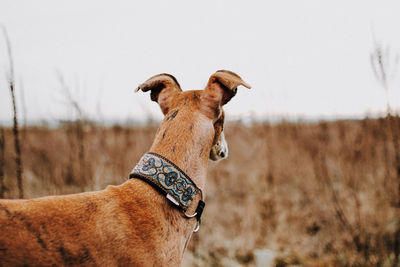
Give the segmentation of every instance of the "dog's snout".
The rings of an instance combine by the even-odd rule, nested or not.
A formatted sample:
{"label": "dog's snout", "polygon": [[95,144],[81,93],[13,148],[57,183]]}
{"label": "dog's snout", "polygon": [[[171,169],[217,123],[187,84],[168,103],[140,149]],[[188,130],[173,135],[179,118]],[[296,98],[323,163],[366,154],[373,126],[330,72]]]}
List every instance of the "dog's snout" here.
{"label": "dog's snout", "polygon": [[228,146],[225,139],[224,132],[221,132],[220,138],[216,143],[211,149],[210,154],[210,159],[214,161],[225,159],[228,157]]}

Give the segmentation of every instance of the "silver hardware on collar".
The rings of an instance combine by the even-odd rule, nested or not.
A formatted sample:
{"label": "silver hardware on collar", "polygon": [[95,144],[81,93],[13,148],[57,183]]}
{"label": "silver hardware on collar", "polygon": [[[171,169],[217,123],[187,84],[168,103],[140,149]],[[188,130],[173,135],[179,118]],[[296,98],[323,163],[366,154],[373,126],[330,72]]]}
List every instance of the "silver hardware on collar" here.
{"label": "silver hardware on collar", "polygon": [[167,199],[171,201],[171,202],[177,206],[179,206],[179,202],[174,199],[170,194],[167,194],[166,197]]}
{"label": "silver hardware on collar", "polygon": [[184,212],[185,217],[190,218],[192,218],[196,216],[197,214],[197,212],[193,213],[195,214],[189,215],[185,213]]}
{"label": "silver hardware on collar", "polygon": [[200,221],[199,219],[196,223],[196,226],[194,230],[192,231],[195,233],[199,231],[200,227]]}

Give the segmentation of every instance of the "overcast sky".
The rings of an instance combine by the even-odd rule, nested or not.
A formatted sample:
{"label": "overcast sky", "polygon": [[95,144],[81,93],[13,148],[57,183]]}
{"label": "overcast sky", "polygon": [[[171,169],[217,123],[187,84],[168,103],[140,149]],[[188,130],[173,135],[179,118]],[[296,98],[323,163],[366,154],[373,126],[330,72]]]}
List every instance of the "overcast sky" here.
{"label": "overcast sky", "polygon": [[[374,78],[370,63],[370,54],[373,48],[372,27],[378,41],[390,47],[392,55],[400,52],[400,1],[368,1],[364,0],[330,1],[243,1],[221,0],[191,1],[185,0],[153,1],[110,1],[0,0],[0,23],[6,27],[11,40],[15,64],[18,104],[25,98],[27,119],[54,119],[71,117],[70,109],[56,74],[60,72],[71,89],[73,96],[81,105],[87,115],[93,118],[114,119],[142,118],[150,115],[156,118],[162,118],[158,106],[144,93],[133,94],[134,88],[152,75],[165,72],[175,76],[184,90],[203,89],[210,75],[218,69],[228,69],[237,73],[252,86],[251,90],[240,88],[238,94],[226,107],[227,114],[232,117],[253,115],[270,117],[276,115],[299,117],[338,116],[350,116],[385,111],[385,93]],[[8,63],[4,38],[1,33],[0,38],[0,121],[11,121],[10,95],[5,78]],[[391,106],[400,108],[400,68],[398,74],[391,82],[389,91]],[[21,97],[21,84],[25,93]]]}

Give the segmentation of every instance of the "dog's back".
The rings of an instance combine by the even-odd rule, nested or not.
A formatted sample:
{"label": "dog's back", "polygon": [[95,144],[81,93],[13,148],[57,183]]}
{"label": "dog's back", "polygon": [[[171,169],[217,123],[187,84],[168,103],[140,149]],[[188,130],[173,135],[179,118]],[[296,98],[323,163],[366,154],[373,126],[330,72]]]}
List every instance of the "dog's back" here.
{"label": "dog's back", "polygon": [[156,193],[148,190],[147,186],[140,181],[131,181],[120,186],[110,187],[102,191],[51,197],[47,197],[30,200],[0,200],[0,266],[21,266],[27,263],[31,266],[69,265],[100,266],[137,266],[156,265],[160,266],[168,260],[158,254],[161,237],[166,237],[167,221],[161,207],[165,201]]}

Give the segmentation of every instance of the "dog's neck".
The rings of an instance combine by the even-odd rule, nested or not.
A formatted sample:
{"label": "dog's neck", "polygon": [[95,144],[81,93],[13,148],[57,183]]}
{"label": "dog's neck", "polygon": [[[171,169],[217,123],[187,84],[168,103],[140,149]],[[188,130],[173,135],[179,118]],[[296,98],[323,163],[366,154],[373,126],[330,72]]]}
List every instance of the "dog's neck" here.
{"label": "dog's neck", "polygon": [[[213,124],[201,116],[199,116],[195,122],[185,123],[178,119],[173,120],[165,118],[158,130],[154,141],[150,149],[150,152],[154,152],[167,158],[184,171],[204,193],[208,162],[211,147],[214,135]],[[181,116],[184,114],[177,114]]]}

